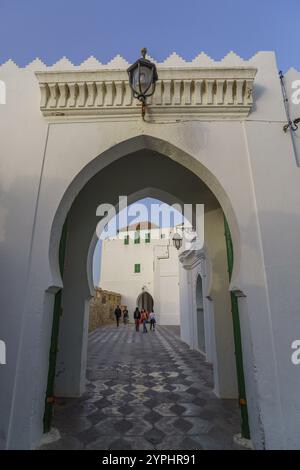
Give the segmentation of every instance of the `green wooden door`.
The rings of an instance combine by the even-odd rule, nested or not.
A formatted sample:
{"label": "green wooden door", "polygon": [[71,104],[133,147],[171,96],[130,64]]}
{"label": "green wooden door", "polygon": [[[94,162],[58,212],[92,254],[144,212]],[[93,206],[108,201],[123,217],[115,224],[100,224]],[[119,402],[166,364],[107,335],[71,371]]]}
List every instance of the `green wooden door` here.
{"label": "green wooden door", "polygon": [[[43,422],[44,433],[50,432],[53,413],[54,397],[54,388],[56,365],[58,346],[59,324],[62,311],[62,288],[55,294],[54,305],[51,340],[49,355],[49,364],[47,386],[45,402],[45,408]],[[67,232],[67,220],[63,227],[59,250],[59,261],[61,276],[63,277]]]}
{"label": "green wooden door", "polygon": [[[235,294],[231,291],[231,307],[233,323],[233,328],[235,349],[235,353],[237,374],[239,398],[239,404],[241,412],[241,433],[244,438],[250,439],[250,431],[249,427],[248,414],[245,385],[243,364],[242,347],[240,323],[238,305],[238,300]],[[225,236],[227,253],[229,280],[231,279],[233,268],[234,257],[232,241],[229,227],[226,219],[224,215]]]}

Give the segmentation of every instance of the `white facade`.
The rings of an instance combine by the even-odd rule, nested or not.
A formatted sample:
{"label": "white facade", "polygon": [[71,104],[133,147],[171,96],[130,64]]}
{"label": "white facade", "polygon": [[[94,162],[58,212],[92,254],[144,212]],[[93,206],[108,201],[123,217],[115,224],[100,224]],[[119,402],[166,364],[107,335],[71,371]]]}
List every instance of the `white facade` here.
{"label": "white facade", "polygon": [[[178,325],[180,321],[179,302],[179,271],[178,252],[172,242],[173,228],[139,229],[139,236],[135,243],[136,230],[120,231],[119,237],[111,237],[102,241],[102,251],[100,277],[100,287],[120,293],[122,297],[122,304],[126,305],[131,319],[134,310],[139,303],[139,297],[145,292],[149,293],[153,299],[157,322],[163,325]],[[150,242],[146,242],[149,235]],[[128,244],[124,240],[128,240]]]}
{"label": "white facade", "polygon": [[[299,248],[300,210],[299,134],[282,131],[287,120],[275,57],[272,52],[260,52],[246,62],[232,53],[217,63],[204,54],[187,63],[175,54],[158,66],[159,81],[144,123],[140,116],[140,108],[132,102],[126,74],[127,62],[118,57],[105,66],[91,59],[76,67],[65,59],[49,68],[38,60],[21,69],[10,60],[0,67],[0,79],[6,85],[6,104],[0,104],[0,149],[1,161],[0,184],[0,281],[1,295],[0,338],[6,344],[6,365],[0,365],[0,447],[30,449],[39,444],[42,433],[55,293],[63,287],[63,311],[60,328],[56,386],[56,395],[77,396],[83,392],[85,385],[88,301],[92,292],[92,255],[95,244],[96,209],[101,202],[109,202],[117,208],[119,194],[128,194],[130,204],[146,196],[157,198],[167,203],[204,203],[207,275],[204,284],[212,341],[205,346],[214,366],[216,394],[226,397],[234,391],[234,348],[230,306],[230,291],[238,296],[247,401],[252,442],[257,449],[300,449],[300,380],[299,367],[291,362],[292,342],[300,336],[300,252]],[[195,340],[192,314],[197,311],[195,261],[184,258],[185,267],[180,268],[182,338],[194,348]],[[230,284],[228,280],[223,212],[228,220],[234,247],[234,268]],[[59,241],[68,214],[68,227],[63,278],[59,268]],[[291,71],[286,78],[299,79],[299,72]]]}

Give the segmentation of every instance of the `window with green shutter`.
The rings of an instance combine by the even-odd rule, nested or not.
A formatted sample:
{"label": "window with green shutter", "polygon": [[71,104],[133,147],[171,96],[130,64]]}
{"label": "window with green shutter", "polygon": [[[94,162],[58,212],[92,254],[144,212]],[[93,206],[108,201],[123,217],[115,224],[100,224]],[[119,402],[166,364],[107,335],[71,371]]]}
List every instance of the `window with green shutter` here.
{"label": "window with green shutter", "polygon": [[141,271],[141,265],[139,264],[135,264],[134,267],[134,273],[140,273]]}
{"label": "window with green shutter", "polygon": [[124,239],[124,243],[125,245],[129,245],[129,235],[125,235]]}
{"label": "window with green shutter", "polygon": [[150,243],[151,236],[150,233],[146,233],[145,236],[145,243]]}
{"label": "window with green shutter", "polygon": [[139,244],[140,242],[140,233],[138,230],[136,233],[135,231],[135,235],[134,242],[135,244]]}

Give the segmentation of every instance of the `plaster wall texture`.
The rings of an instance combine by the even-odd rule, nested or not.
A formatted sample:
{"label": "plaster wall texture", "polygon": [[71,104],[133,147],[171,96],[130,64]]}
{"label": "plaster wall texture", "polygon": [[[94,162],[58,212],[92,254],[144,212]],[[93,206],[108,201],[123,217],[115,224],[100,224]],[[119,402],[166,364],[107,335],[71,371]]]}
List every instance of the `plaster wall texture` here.
{"label": "plaster wall texture", "polygon": [[[235,252],[235,263],[230,288],[246,295],[239,302],[240,310],[246,382],[252,439],[256,448],[299,449],[300,437],[299,425],[300,407],[299,401],[300,379],[298,368],[290,362],[290,346],[300,328],[298,311],[299,301],[300,258],[298,234],[300,230],[299,204],[300,192],[299,170],[290,133],[281,132],[286,119],[274,53],[260,52],[247,62],[232,54],[224,59],[222,65],[257,67],[253,94],[254,104],[247,119],[184,120],[183,122],[143,123],[139,118],[128,121],[112,122],[81,118],[66,120],[59,117],[45,120],[39,110],[39,88],[34,72],[47,68],[37,60],[22,70],[10,61],[0,67],[0,79],[6,83],[6,104],[0,106],[1,197],[0,201],[1,303],[1,338],[7,345],[7,365],[1,366],[0,413],[0,442],[2,448],[30,448],[36,446],[41,436],[43,408],[46,387],[54,292],[62,286],[57,257],[58,248],[63,222],[76,196],[91,177],[110,163],[133,152],[147,148],[160,153],[188,168],[206,183],[219,201],[230,225]],[[198,61],[198,67],[207,62],[216,67],[221,66],[203,55]],[[176,75],[177,59],[173,57],[168,63]],[[81,325],[82,333],[88,329],[86,314]],[[66,61],[56,65],[57,69],[70,68]],[[187,328],[184,334],[188,342],[192,340]]]}

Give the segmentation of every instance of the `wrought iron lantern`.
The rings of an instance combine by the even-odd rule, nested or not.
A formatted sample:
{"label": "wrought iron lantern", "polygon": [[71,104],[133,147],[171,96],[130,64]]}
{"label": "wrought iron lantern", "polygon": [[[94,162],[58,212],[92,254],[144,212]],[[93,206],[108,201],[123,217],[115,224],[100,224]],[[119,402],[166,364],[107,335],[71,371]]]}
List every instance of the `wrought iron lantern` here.
{"label": "wrought iron lantern", "polygon": [[145,111],[146,99],[154,94],[156,82],[158,80],[158,76],[155,64],[150,61],[146,58],[147,49],[143,48],[141,51],[142,57],[129,67],[127,71],[129,76],[129,83],[133,93],[134,98],[138,99],[142,104],[142,114],[144,118]]}
{"label": "wrought iron lantern", "polygon": [[183,237],[177,232],[175,232],[172,239],[174,247],[178,250],[181,248],[183,240]]}

